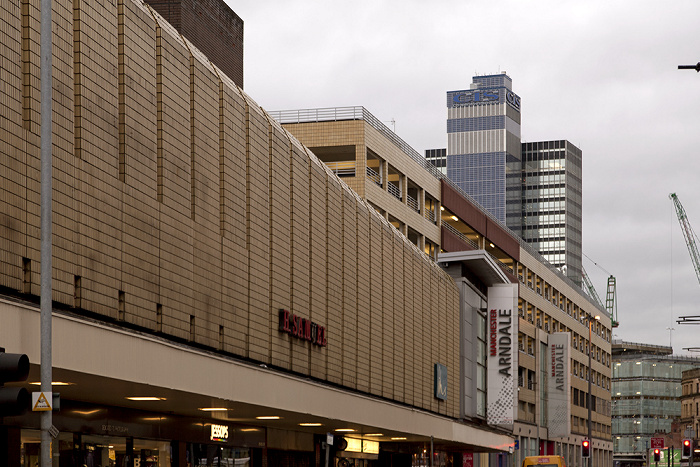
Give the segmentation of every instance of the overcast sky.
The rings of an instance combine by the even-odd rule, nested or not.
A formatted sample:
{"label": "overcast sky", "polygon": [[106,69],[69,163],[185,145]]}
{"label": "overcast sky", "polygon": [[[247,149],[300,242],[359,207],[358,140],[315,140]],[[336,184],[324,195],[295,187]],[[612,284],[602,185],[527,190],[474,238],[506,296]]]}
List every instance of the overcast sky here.
{"label": "overcast sky", "polygon": [[700,231],[700,77],[694,70],[677,70],[677,65],[700,62],[700,0],[595,0],[519,0],[345,1],[295,0],[289,1],[225,0],[245,23],[244,55],[245,91],[266,110],[363,106],[394,130],[422,155],[425,149],[446,147],[446,91],[468,89],[473,76],[506,72],[513,79],[513,91],[522,98],[522,141],[567,139],[583,150],[583,234],[584,266],[604,301],[608,274],[616,276],[620,327],[614,331],[615,337],[627,341],[673,346],[675,353],[688,354],[683,348],[700,346],[700,327],[676,323],[679,316],[700,315],[700,288],[668,193],[677,193],[695,230]]}

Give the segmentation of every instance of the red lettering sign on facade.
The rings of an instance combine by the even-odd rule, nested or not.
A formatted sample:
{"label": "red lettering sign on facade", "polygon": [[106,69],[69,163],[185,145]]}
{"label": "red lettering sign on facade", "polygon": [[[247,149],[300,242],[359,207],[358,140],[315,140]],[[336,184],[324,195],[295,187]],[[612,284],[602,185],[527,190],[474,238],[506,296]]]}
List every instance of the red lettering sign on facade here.
{"label": "red lettering sign on facade", "polygon": [[287,310],[283,309],[279,311],[279,331],[302,340],[310,342],[315,345],[323,347],[327,346],[326,330],[324,326],[320,326],[310,320],[294,314]]}

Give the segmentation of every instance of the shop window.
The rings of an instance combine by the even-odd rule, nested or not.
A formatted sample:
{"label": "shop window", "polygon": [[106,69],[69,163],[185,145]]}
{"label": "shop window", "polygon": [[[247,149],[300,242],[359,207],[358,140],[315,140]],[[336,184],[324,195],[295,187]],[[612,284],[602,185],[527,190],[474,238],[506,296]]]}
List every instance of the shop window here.
{"label": "shop window", "polygon": [[[233,448],[222,446],[205,444],[193,443],[187,445],[187,465],[194,467],[203,467],[236,466],[248,467],[251,465],[250,458],[251,460],[250,450],[246,448]],[[270,465],[279,465],[272,462]]]}
{"label": "shop window", "polygon": [[[67,465],[72,465],[88,467],[120,467],[129,464],[128,457],[133,455],[134,467],[171,467],[170,445],[169,441],[162,441],[133,439],[133,445],[130,438],[90,435],[77,435],[61,432],[57,440],[59,459]],[[22,430],[21,437],[22,466],[39,466],[41,434],[39,430]]]}

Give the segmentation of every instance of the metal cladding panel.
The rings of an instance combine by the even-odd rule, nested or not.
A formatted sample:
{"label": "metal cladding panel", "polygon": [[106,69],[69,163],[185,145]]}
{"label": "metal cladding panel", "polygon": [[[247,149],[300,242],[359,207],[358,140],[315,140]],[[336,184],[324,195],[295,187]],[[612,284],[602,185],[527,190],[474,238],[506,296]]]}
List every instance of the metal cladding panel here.
{"label": "metal cladding panel", "polygon": [[487,395],[487,421],[489,425],[495,425],[511,429],[514,423],[517,407],[516,376],[518,365],[518,355],[516,347],[518,331],[517,327],[518,321],[517,314],[518,284],[499,284],[488,288],[487,299],[488,342],[487,359],[488,388]]}
{"label": "metal cladding panel", "polygon": [[460,251],[474,250],[474,247],[466,242],[450,231],[442,227],[441,230],[441,248],[445,251],[449,252]]}
{"label": "metal cladding panel", "polygon": [[547,408],[548,430],[550,439],[557,438],[565,438],[571,435],[571,428],[570,424],[571,416],[569,397],[571,384],[570,363],[570,332],[557,332],[549,335],[549,359],[548,363],[549,367],[547,382],[547,391],[548,397]]}
{"label": "metal cladding panel", "polygon": [[442,205],[451,211],[477,232],[482,235],[486,235],[487,217],[484,213],[465,198],[447,183],[441,179],[442,191]]}
{"label": "metal cladding panel", "polygon": [[520,246],[518,241],[500,225],[490,218],[486,218],[487,227],[485,236],[493,243],[511,257],[517,261],[519,261]]}

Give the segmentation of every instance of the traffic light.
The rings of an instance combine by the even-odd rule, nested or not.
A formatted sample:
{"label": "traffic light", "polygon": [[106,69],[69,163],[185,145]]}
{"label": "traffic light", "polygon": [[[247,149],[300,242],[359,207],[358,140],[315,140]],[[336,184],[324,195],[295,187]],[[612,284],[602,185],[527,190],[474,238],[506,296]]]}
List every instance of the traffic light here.
{"label": "traffic light", "polygon": [[691,456],[692,446],[692,441],[689,439],[684,439],[682,445],[682,458],[688,458]]}
{"label": "traffic light", "polygon": [[590,458],[590,442],[587,438],[582,441],[582,457],[585,458]]}
{"label": "traffic light", "polygon": [[658,463],[660,460],[660,449],[656,448],[653,452],[654,462]]}
{"label": "traffic light", "polygon": [[344,451],[348,446],[348,442],[344,437],[340,436],[335,436],[334,438],[333,447],[339,451]]}
{"label": "traffic light", "polygon": [[25,381],[28,377],[30,364],[27,355],[23,354],[19,354],[5,353],[4,348],[0,348],[0,417],[9,416],[20,415],[29,409],[31,404],[31,397],[29,393],[25,388],[13,387],[4,387],[4,383]]}

